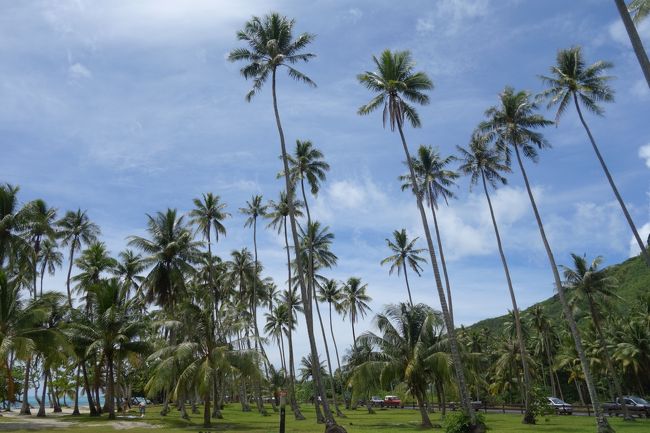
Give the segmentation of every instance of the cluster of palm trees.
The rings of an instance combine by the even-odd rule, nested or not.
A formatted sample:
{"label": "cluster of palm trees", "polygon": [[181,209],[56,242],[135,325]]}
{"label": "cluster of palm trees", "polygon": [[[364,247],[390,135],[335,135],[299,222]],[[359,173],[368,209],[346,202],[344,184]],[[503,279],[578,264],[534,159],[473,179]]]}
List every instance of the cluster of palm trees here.
{"label": "cluster of palm trees", "polygon": [[[581,383],[585,383],[600,432],[612,431],[599,407],[598,385],[594,372],[601,381],[609,376],[614,394],[621,396],[630,376],[640,377],[648,367],[642,345],[615,334],[610,320],[602,315],[601,301],[613,295],[612,282],[598,269],[598,260],[587,266],[584,258],[574,255],[574,268],[558,268],[544,229],[523,159],[538,162],[539,151],[551,147],[539,130],[556,123],[573,105],[645,260],[650,265],[650,258],[591,132],[582,110],[602,116],[601,103],[614,100],[606,72],[612,65],[602,61],[587,65],[579,46],[559,51],[550,75],[540,77],[546,87],[537,95],[505,86],[496,105],[485,111],[486,119],[473,130],[468,147],[458,147],[458,155],[442,156],[439,150],[422,145],[412,157],[405,130],[422,126],[416,106],[428,104],[433,81],[422,71],[416,71],[410,52],[386,50],[373,57],[374,69],[358,75],[358,82],[374,94],[358,111],[361,116],[381,110],[384,126],[398,132],[408,172],[399,178],[403,190],[412,191],[419,211],[426,245],[419,249],[403,228],[386,241],[391,253],[381,264],[390,264],[390,272],[404,273],[408,302],[389,306],[375,318],[379,334],[365,332],[357,338],[355,324],[369,312],[367,286],[355,276],[341,283],[324,275],[338,263],[331,247],[335,236],[315,218],[308,204],[318,193],[330,170],[322,152],[308,140],[298,140],[292,153],[280,117],[277,85],[280,71],[314,88],[317,85],[295,66],[307,62],[316,55],[305,51],[315,35],[293,33],[295,21],[276,13],[252,18],[236,36],[246,46],[231,50],[228,60],[244,63],[240,74],[254,84],[245,97],[250,102],[270,79],[282,164],[279,176],[285,180],[277,202],[255,194],[240,211],[246,217],[245,228],[252,228],[253,253],[246,248],[232,251],[227,261],[212,251],[226,233],[224,222],[230,216],[218,195],[207,193],[195,200],[189,215],[181,215],[174,208],[148,216],[146,236],[129,236],[129,248],[120,253],[116,260],[99,240],[100,230],[81,209],[57,218],[57,211],[39,198],[20,207],[17,186],[0,185],[0,373],[6,380],[5,396],[11,403],[22,385],[22,413],[29,413],[29,388],[41,389],[39,415],[45,415],[48,382],[53,385],[62,377],[73,377],[76,414],[81,386],[86,394],[93,416],[106,411],[111,417],[129,405],[133,378],[140,374],[146,394],[163,402],[163,415],[169,412],[171,403],[185,416],[188,401],[194,411],[199,402],[204,404],[204,425],[219,415],[225,399],[237,399],[244,411],[249,411],[251,395],[260,414],[265,414],[264,394],[286,386],[296,419],[303,419],[297,396],[293,337],[299,313],[304,316],[310,352],[301,362],[303,378],[309,378],[318,420],[325,423],[329,431],[346,431],[335,421],[343,415],[338,398],[343,395],[346,407],[373,389],[391,389],[400,384],[418,401],[423,425],[430,426],[426,408],[430,386],[441,402],[448,396],[456,396],[464,413],[475,428],[481,423],[471,408],[472,390],[479,394],[483,388],[498,392],[517,388],[526,407],[524,423],[535,423],[533,383],[545,382],[547,371],[551,389],[561,391],[557,372],[570,371],[582,399]],[[451,277],[445,261],[442,228],[438,222],[439,205],[455,197],[455,182],[462,174],[470,177],[471,186],[481,183],[489,210],[512,304],[511,335],[500,342],[478,342],[473,334],[454,326]],[[540,310],[528,319],[521,317],[490,193],[506,181],[514,158],[521,173],[549,262],[568,332],[557,331]],[[268,226],[284,238],[288,279],[283,290],[265,276],[257,250],[258,223],[268,218]],[[408,276],[409,269],[419,276],[428,262],[432,269],[440,311],[413,302]],[[333,312],[349,319],[354,343],[342,361],[333,331]],[[45,272],[51,274],[68,261],[65,294],[42,291]],[[624,327],[639,336],[648,330],[647,305],[640,307],[637,319]],[[499,347],[493,369],[474,368],[486,360],[472,355],[485,350],[488,343]],[[265,348],[266,335],[280,347],[280,369],[271,364]],[[594,329],[581,326],[575,307],[586,304]],[[632,2],[637,20],[647,15],[647,1]],[[557,108],[554,122],[539,113],[539,104]],[[58,394],[71,391],[49,387],[49,399],[58,405]],[[264,311],[264,335],[260,332],[258,312]],[[595,368],[592,356],[602,356],[606,363]],[[328,316],[324,321],[320,304],[327,306]],[[573,342],[558,352],[559,342]],[[530,355],[537,349],[544,362]],[[428,218],[433,221],[435,244]],[[530,337],[530,329],[537,331],[536,339]],[[326,351],[322,362],[319,347]],[[451,165],[461,161],[457,171]]]}

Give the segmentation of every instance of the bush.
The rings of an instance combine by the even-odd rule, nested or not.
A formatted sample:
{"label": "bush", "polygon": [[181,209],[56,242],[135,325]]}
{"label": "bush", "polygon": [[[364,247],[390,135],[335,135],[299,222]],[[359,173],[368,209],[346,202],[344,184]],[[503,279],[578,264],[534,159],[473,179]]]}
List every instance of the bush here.
{"label": "bush", "polygon": [[477,426],[472,426],[470,417],[459,410],[458,412],[448,413],[443,422],[443,427],[446,433],[470,433],[482,431],[485,431],[485,423],[483,415],[479,413],[476,414]]}

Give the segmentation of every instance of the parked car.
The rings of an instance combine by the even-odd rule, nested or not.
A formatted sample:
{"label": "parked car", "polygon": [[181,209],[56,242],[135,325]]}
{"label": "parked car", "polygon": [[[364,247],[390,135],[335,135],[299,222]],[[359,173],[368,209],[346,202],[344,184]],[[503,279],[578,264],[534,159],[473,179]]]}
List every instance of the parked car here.
{"label": "parked car", "polygon": [[384,399],[379,396],[372,396],[370,400],[370,405],[376,407],[383,407],[384,401]]}
{"label": "parked car", "polygon": [[399,397],[389,395],[384,398],[382,407],[399,407],[403,408],[403,405]]}
{"label": "parked car", "polygon": [[[643,416],[650,419],[650,403],[641,397],[635,396],[624,396],[623,399],[630,415]],[[609,416],[613,415],[617,416],[623,413],[622,406],[620,400],[617,398],[615,402],[608,402],[603,404],[603,409]]]}
{"label": "parked car", "polygon": [[570,415],[572,414],[572,405],[556,397],[547,397],[550,406],[554,409],[555,413],[559,415],[563,414]]}

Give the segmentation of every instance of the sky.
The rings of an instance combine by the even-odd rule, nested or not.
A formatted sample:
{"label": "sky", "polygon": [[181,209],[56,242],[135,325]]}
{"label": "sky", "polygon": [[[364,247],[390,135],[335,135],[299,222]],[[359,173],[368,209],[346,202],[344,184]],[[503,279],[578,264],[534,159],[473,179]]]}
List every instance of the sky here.
{"label": "sky", "polygon": [[[399,136],[382,127],[381,113],[360,117],[355,111],[373,96],[356,81],[357,74],[372,69],[372,56],[387,48],[412,51],[417,69],[428,73],[435,85],[429,105],[419,109],[423,127],[404,131],[412,151],[420,144],[436,145],[445,156],[454,153],[457,145],[466,146],[472,132],[506,84],[535,93],[543,90],[538,75],[547,73],[559,49],[581,45],[588,62],[607,60],[614,62],[616,102],[605,106],[605,117],[585,116],[644,240],[650,232],[650,94],[613,2],[598,0],[461,0],[415,1],[328,1],[114,0],[0,1],[0,181],[21,186],[21,202],[42,198],[60,211],[83,208],[102,229],[102,239],[115,256],[126,247],[126,236],[145,234],[146,215],[172,208],[189,212],[193,199],[208,191],[220,195],[232,217],[225,222],[228,233],[212,250],[227,260],[231,250],[252,246],[252,230],[244,228],[244,218],[238,211],[254,193],[276,200],[284,182],[275,178],[281,167],[279,144],[268,86],[248,104],[243,97],[252,85],[239,75],[240,65],[227,62],[228,51],[242,45],[234,35],[251,16],[276,11],[296,19],[295,33],[310,32],[317,36],[309,50],[318,57],[298,67],[319,85],[312,89],[281,74],[278,84],[279,106],[289,147],[298,139],[310,139],[332,167],[317,198],[310,198],[312,216],[336,234],[332,248],[339,265],[323,274],[341,281],[355,275],[367,283],[373,311],[357,325],[357,334],[372,328],[372,316],[388,304],[407,300],[403,279],[379,264],[389,253],[385,239],[402,227],[424,247],[423,235],[414,198],[401,190],[397,177],[405,172]],[[553,148],[542,152],[539,164],[525,163],[557,262],[570,265],[570,253],[603,256],[605,266],[638,254],[630,232],[574,111],[570,109],[558,124],[543,131]],[[464,325],[505,313],[511,306],[485,200],[480,189],[469,190],[468,179],[460,179],[456,199],[439,209],[439,219],[452,288],[456,323]],[[553,295],[552,277],[519,170],[512,170],[506,186],[493,193],[493,202],[521,309]],[[285,286],[284,242],[273,230],[258,230],[259,256],[266,274]],[[414,300],[440,308],[430,266],[420,276],[410,275]],[[352,344],[350,322],[335,316],[335,332],[341,353]],[[295,340],[299,357],[309,350],[302,322]],[[65,271],[46,280],[46,289],[64,290]],[[645,46],[650,47],[650,19],[639,28]]]}

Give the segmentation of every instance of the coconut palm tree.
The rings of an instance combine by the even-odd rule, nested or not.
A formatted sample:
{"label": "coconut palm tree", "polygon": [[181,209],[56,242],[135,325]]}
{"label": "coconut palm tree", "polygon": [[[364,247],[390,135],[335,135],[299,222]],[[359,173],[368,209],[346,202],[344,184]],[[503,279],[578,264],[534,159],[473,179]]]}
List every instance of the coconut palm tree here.
{"label": "coconut palm tree", "polygon": [[[441,199],[447,204],[449,199],[454,198],[454,194],[450,188],[456,186],[455,181],[459,176],[456,172],[447,168],[455,159],[453,155],[443,158],[438,149],[434,149],[430,146],[421,145],[418,149],[417,157],[413,159],[412,163],[419,185],[419,190],[423,192],[427,203],[430,208],[435,229],[437,242],[446,290],[448,307],[452,322],[454,317],[450,284],[438,222],[437,213],[438,206]],[[399,177],[403,183],[402,190],[411,189],[411,178],[408,174]]]}
{"label": "coconut palm tree", "polygon": [[140,297],[140,286],[145,278],[140,275],[146,268],[142,260],[142,256],[129,249],[127,249],[119,253],[119,261],[117,261],[113,270],[113,274],[118,277],[123,287],[125,300],[129,300],[129,295],[131,291],[135,291],[138,298]]}
{"label": "coconut palm tree", "polygon": [[166,213],[159,212],[154,216],[148,215],[148,229],[149,239],[141,236],[130,236],[128,244],[144,252],[143,264],[151,269],[142,284],[146,291],[146,302],[153,302],[167,311],[171,311],[176,303],[180,301],[187,290],[186,283],[186,278],[194,273],[193,263],[199,260],[200,253],[198,248],[202,243],[193,240],[192,233],[184,221],[183,216],[178,216],[176,209],[167,209]]}
{"label": "coconut palm tree", "polygon": [[62,267],[63,257],[62,253],[57,250],[58,247],[55,241],[47,239],[43,241],[39,260],[41,265],[40,274],[40,296],[43,296],[43,285],[44,275],[46,271],[49,275],[53,276],[58,268]]}
{"label": "coconut palm tree", "polygon": [[535,418],[531,405],[531,379],[527,361],[528,356],[522,331],[521,319],[511,278],[492,204],[488,189],[488,182],[494,190],[499,183],[506,184],[507,180],[501,173],[510,171],[509,167],[503,162],[497,149],[492,148],[488,145],[491,137],[474,133],[467,149],[457,146],[462,163],[459,168],[462,173],[470,176],[470,187],[481,181],[490,212],[498,248],[506,279],[513,309],[513,316],[523,373],[526,409],[523,423],[535,423]]}
{"label": "coconut palm tree", "polygon": [[513,149],[522,175],[548,259],[564,314],[576,346],[576,350],[580,358],[593,407],[599,433],[610,432],[611,428],[601,411],[589,364],[582,346],[582,340],[576,323],[569,306],[552,250],[548,242],[544,228],[523,163],[521,154],[530,159],[537,162],[538,156],[537,149],[544,149],[550,146],[541,133],[534,130],[553,124],[548,120],[536,113],[537,106],[527,91],[516,91],[511,87],[506,87],[500,95],[500,105],[489,108],[486,113],[487,120],[481,123],[479,130],[484,133],[492,134],[497,148],[505,154],[506,163],[510,163]]}
{"label": "coconut palm tree", "polygon": [[[608,372],[607,376],[612,380],[619,401],[623,401],[623,394],[618,373],[614,367],[607,340],[604,334],[602,324],[604,320],[603,311],[607,302],[613,298],[621,300],[615,292],[617,281],[598,269],[603,260],[601,256],[596,257],[589,265],[585,256],[571,254],[573,262],[573,268],[562,265],[566,288],[572,292],[574,302],[584,301],[588,306],[591,318],[601,352],[605,359],[606,367]],[[626,405],[622,405],[625,420],[631,420]]]}
{"label": "coconut palm tree", "polygon": [[190,219],[190,223],[195,225],[197,229],[206,240],[208,249],[208,254],[212,255],[211,244],[211,234],[213,228],[215,235],[215,241],[218,242],[220,234],[226,236],[226,229],[222,221],[229,217],[229,213],[225,211],[227,205],[221,202],[220,196],[210,193],[202,194],[202,199],[194,198],[193,201],[195,208],[189,212]]}
{"label": "coconut palm tree", "polygon": [[24,234],[25,238],[29,239],[32,249],[31,253],[32,257],[33,273],[33,294],[35,300],[38,294],[37,289],[37,264],[43,241],[47,239],[53,240],[56,236],[55,223],[57,210],[48,206],[42,199],[36,199],[26,205],[25,210],[25,221]]}
{"label": "coconut palm tree", "polygon": [[[293,32],[295,21],[277,13],[271,13],[261,18],[253,16],[237,34],[238,39],[247,43],[249,48],[238,48],[231,51],[228,58],[231,61],[243,61],[248,63],[239,70],[244,78],[253,80],[253,86],[246,96],[248,101],[261,90],[266,81],[271,77],[273,107],[279,136],[284,173],[290,173],[284,133],[280,118],[276,88],[276,82],[278,69],[286,68],[291,78],[315,87],[315,83],[306,75],[296,69],[293,65],[299,62],[307,62],[316,56],[311,53],[307,53],[303,51],[316,37],[309,33],[302,33],[294,39]],[[295,186],[288,176],[284,176],[289,208],[289,217],[298,272],[297,276],[301,291],[312,358],[318,358],[313,322],[312,306],[308,305],[307,288],[302,267],[297,225],[294,209]],[[319,372],[315,370],[314,377],[319,393],[323,398],[326,421],[329,426],[336,426],[327,401],[324,387]]]}
{"label": "coconut palm tree", "polygon": [[555,380],[556,374],[554,376],[554,358],[553,354],[558,344],[554,344],[558,339],[555,329],[553,327],[551,320],[546,313],[541,305],[534,305],[529,312],[529,325],[531,329],[535,330],[540,341],[541,348],[545,355],[549,371],[549,380],[551,387],[551,391],[553,395],[558,395],[558,391],[562,400],[561,392],[561,382]]}
{"label": "coconut palm tree", "polygon": [[367,284],[363,284],[360,278],[351,276],[343,286],[340,305],[344,315],[344,317],[349,317],[351,325],[353,338],[353,346],[356,347],[357,341],[355,330],[355,323],[357,323],[360,318],[364,318],[367,312],[371,310],[369,304],[372,299],[366,292],[367,288]]}
{"label": "coconut palm tree", "polygon": [[118,262],[111,257],[104,243],[95,241],[88,246],[75,261],[76,266],[81,272],[73,277],[72,281],[77,282],[76,291],[85,296],[85,307],[87,312],[91,312],[93,299],[90,295],[89,289],[94,285],[98,284],[104,273],[112,272]]}
{"label": "coconut palm tree", "polygon": [[407,273],[407,264],[419,277],[423,269],[419,264],[427,261],[419,255],[426,249],[419,249],[415,248],[415,244],[419,238],[417,237],[409,241],[408,236],[405,229],[393,231],[393,240],[386,239],[387,246],[394,254],[385,258],[381,261],[381,265],[390,263],[389,275],[397,270],[398,276],[403,269],[409,300],[409,304],[413,306],[412,298]]}
{"label": "coconut palm tree", "polygon": [[[642,43],[641,39],[635,26],[635,22],[638,23],[647,16],[650,9],[650,1],[646,0],[632,0],[629,5],[629,10],[624,0],[614,0],[637,58],[648,85],[650,88],[650,61]],[[631,11],[634,15],[634,20],[630,15]]]}
{"label": "coconut palm tree", "polygon": [[469,416],[472,425],[476,425],[476,418],[471,406],[453,323],[441,279],[432,239],[422,201],[424,192],[421,192],[404,133],[405,120],[413,127],[420,127],[420,118],[413,104],[426,105],[430,102],[426,91],[433,89],[433,83],[424,72],[415,72],[410,52],[385,50],[379,58],[372,56],[377,70],[358,75],[358,81],[369,90],[376,94],[369,103],[359,108],[358,114],[367,115],[382,107],[384,128],[389,123],[392,131],[398,130],[407,162],[427,244],[442,311],[446,324],[463,410]]}
{"label": "coconut palm tree", "polygon": [[286,361],[284,339],[285,330],[289,320],[288,315],[289,314],[287,306],[284,304],[279,304],[266,313],[265,316],[266,320],[264,328],[265,333],[275,339],[280,350],[280,357],[282,369],[288,371]]}
{"label": "coconut palm tree", "polygon": [[68,305],[72,309],[72,298],[70,285],[72,268],[74,261],[74,253],[84,245],[89,245],[95,242],[100,234],[100,228],[88,218],[86,211],[79,209],[76,211],[69,211],[56,223],[62,246],[69,246],[69,264],[66,282],[66,286],[68,297]]}
{"label": "coconut palm tree", "polygon": [[581,47],[573,47],[568,49],[558,51],[556,64],[550,68],[552,76],[540,76],[548,88],[540,94],[540,97],[548,99],[548,107],[558,106],[555,121],[557,126],[561,117],[566,111],[569,104],[573,102],[582,124],[592,145],[594,151],[637,242],[648,266],[650,266],[650,256],[643,241],[640,236],[596,143],[594,138],[582,114],[581,105],[587,110],[598,115],[603,115],[604,110],[600,107],[599,102],[611,102],[614,98],[614,91],[609,87],[608,82],[612,77],[604,75],[605,71],[613,66],[611,62],[599,61],[589,66],[585,65]]}
{"label": "coconut palm tree", "polygon": [[313,146],[312,142],[308,140],[296,140],[296,147],[293,155],[289,156],[290,175],[294,184],[300,183],[301,191],[307,216],[308,224],[312,222],[305,190],[305,178],[309,184],[312,195],[316,196],[320,189],[320,183],[326,180],[326,173],[330,168],[329,164],[324,161],[324,155],[320,150]]}
{"label": "coconut palm tree", "polygon": [[446,375],[449,368],[449,355],[440,349],[440,336],[444,329],[444,322],[440,314],[423,304],[412,306],[404,303],[388,305],[384,312],[375,316],[375,323],[380,333],[367,332],[360,336],[360,344],[368,344],[380,350],[370,360],[356,367],[352,379],[352,383],[378,377],[383,388],[389,388],[397,381],[405,384],[409,393],[416,399],[421,417],[421,426],[428,428],[432,427],[426,407],[428,385],[437,377]]}
{"label": "coconut palm tree", "polygon": [[333,330],[332,311],[332,307],[338,313],[342,312],[341,307],[342,293],[341,288],[335,279],[328,279],[319,285],[317,299],[318,302],[328,303],[330,335],[331,335],[335,350],[339,372],[341,371],[341,366],[339,354],[334,332]]}
{"label": "coconut palm tree", "polygon": [[304,420],[305,418],[298,405],[295,393],[295,382],[296,378],[293,345],[293,330],[295,330],[297,321],[297,313],[302,313],[303,309],[300,297],[296,290],[290,287],[282,293],[281,305],[287,306],[287,317],[288,321],[286,325],[286,329],[289,357],[288,363],[289,365],[289,400],[296,420]]}
{"label": "coconut palm tree", "polygon": [[18,201],[18,197],[19,187],[8,184],[0,184],[0,266],[4,266],[6,261],[10,268],[12,262],[16,259],[19,252],[26,250],[27,246],[26,241],[19,235],[23,228],[25,208],[19,208]]}

